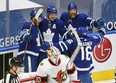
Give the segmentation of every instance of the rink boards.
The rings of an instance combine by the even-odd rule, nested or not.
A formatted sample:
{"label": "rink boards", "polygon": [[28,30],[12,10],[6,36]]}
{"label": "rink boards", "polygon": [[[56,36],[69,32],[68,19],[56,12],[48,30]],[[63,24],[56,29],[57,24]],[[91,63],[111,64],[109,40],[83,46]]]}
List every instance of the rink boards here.
{"label": "rink boards", "polygon": [[[107,33],[109,34],[105,35],[105,43],[100,44],[100,46],[98,45],[99,48],[97,48],[97,45],[93,51],[93,56],[92,56],[95,68],[92,72],[93,79],[95,82],[105,80],[109,80],[114,79],[114,71],[116,64],[115,55],[116,57],[116,49],[115,51],[116,47],[116,30],[112,31]],[[3,64],[4,62],[5,63],[4,61],[9,60],[7,59],[13,57],[11,56],[16,56],[17,54],[18,49],[17,51],[18,46],[14,46],[14,47],[7,48],[0,50],[0,56],[5,56],[5,60],[3,58]],[[4,70],[4,68],[6,65],[4,64],[3,67],[3,70]],[[7,54],[9,53],[12,55]],[[4,71],[3,71],[1,72],[6,72]],[[9,57],[10,56],[12,57]]]}
{"label": "rink boards", "polygon": [[[95,68],[92,72],[92,73],[94,80],[94,81],[109,80],[114,79],[114,71],[116,64],[116,59],[115,61],[116,57],[116,30],[115,30],[111,32],[110,32],[106,35],[105,36],[105,40],[102,44],[98,45],[98,47],[96,46],[93,51],[93,60]],[[98,51],[95,51],[96,50]]]}

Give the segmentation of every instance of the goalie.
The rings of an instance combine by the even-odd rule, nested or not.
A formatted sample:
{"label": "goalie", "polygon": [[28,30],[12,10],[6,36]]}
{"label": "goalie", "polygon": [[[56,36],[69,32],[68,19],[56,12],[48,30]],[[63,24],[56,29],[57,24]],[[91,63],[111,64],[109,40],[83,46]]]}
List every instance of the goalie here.
{"label": "goalie", "polygon": [[44,59],[39,65],[38,70],[37,68],[36,83],[79,83],[79,80],[77,80],[77,73],[75,67],[74,63],[73,65],[72,63],[70,67],[68,64],[68,68],[66,72],[65,71],[67,67],[67,64],[69,60],[70,59],[66,56],[61,54],[59,50],[54,46],[52,46],[48,48],[47,53],[47,57],[49,58]]}

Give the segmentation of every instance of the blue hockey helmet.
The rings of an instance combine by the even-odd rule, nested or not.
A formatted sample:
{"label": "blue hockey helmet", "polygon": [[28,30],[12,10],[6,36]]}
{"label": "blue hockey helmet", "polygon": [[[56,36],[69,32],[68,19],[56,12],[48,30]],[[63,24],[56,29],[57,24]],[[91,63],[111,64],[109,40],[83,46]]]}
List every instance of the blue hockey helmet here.
{"label": "blue hockey helmet", "polygon": [[36,13],[37,13],[36,10],[32,10],[30,13],[31,18],[32,17],[35,17]]}
{"label": "blue hockey helmet", "polygon": [[53,6],[48,6],[47,8],[47,12],[48,14],[53,13],[57,14],[55,13],[57,13],[57,9]]}
{"label": "blue hockey helmet", "polygon": [[86,27],[79,27],[77,31],[79,35],[83,37],[87,36],[87,33],[88,31]]}
{"label": "blue hockey helmet", "polygon": [[76,9],[77,11],[77,4],[73,2],[71,3],[69,3],[68,8],[68,10],[72,9]]}

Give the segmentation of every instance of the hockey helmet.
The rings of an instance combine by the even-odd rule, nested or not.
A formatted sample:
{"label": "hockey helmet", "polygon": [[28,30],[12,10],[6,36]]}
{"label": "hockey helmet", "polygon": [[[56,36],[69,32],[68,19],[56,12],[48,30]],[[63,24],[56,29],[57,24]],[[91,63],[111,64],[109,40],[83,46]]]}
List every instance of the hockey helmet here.
{"label": "hockey helmet", "polygon": [[59,50],[59,49],[54,46],[52,46],[48,48],[47,53],[48,57],[51,57],[53,55],[57,55],[61,54]]}
{"label": "hockey helmet", "polygon": [[37,12],[36,10],[32,10],[30,13],[30,17],[35,17],[35,16]]}
{"label": "hockey helmet", "polygon": [[88,31],[86,27],[79,27],[77,31],[79,35],[83,37],[87,36],[87,33]]}
{"label": "hockey helmet", "polygon": [[48,14],[53,13],[57,14],[57,9],[53,6],[48,6],[47,8],[47,12]]}
{"label": "hockey helmet", "polygon": [[71,3],[69,3],[68,8],[68,10],[72,9],[76,9],[77,11],[77,4],[73,2]]}
{"label": "hockey helmet", "polygon": [[53,62],[53,63],[58,65],[59,58],[58,54],[59,56],[61,54],[59,50],[59,49],[54,46],[52,46],[48,48],[47,53],[48,58]]}
{"label": "hockey helmet", "polygon": [[15,66],[20,67],[24,67],[23,61],[21,59],[17,57],[13,57],[10,62],[10,66]]}

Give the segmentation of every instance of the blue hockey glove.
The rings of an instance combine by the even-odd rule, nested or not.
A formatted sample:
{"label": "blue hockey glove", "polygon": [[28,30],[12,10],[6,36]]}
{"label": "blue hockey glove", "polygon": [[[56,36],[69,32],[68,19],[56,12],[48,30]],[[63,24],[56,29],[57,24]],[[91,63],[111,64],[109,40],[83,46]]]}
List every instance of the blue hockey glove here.
{"label": "blue hockey glove", "polygon": [[74,35],[72,31],[71,31],[67,33],[67,39],[69,39],[73,37],[74,37]]}
{"label": "blue hockey glove", "polygon": [[50,46],[50,43],[48,42],[46,42],[39,48],[46,51]]}
{"label": "blue hockey glove", "polygon": [[30,35],[25,35],[23,39],[24,39],[25,42],[30,42],[32,38],[32,36]]}
{"label": "blue hockey glove", "polygon": [[107,31],[107,27],[105,26],[101,26],[100,29],[99,33],[100,32],[101,32],[105,35]]}
{"label": "blue hockey glove", "polygon": [[104,20],[100,17],[96,20],[98,27],[100,26],[104,26]]}

